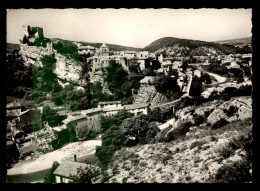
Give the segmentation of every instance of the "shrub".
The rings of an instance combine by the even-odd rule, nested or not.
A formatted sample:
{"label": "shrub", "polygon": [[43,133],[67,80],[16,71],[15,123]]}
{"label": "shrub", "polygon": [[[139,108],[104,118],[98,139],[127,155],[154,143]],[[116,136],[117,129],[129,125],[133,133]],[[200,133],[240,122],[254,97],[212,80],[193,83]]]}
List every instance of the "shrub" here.
{"label": "shrub", "polygon": [[50,184],[55,183],[56,183],[55,175],[53,173],[58,167],[60,164],[56,161],[54,161],[52,165],[52,167],[49,172],[48,172],[44,178],[44,183]]}
{"label": "shrub", "polygon": [[199,147],[200,147],[207,142],[203,141],[196,141],[194,142],[190,145],[190,149],[192,149],[198,146]]}
{"label": "shrub", "polygon": [[216,129],[220,128],[229,123],[228,121],[224,119],[220,119],[220,120],[216,122],[212,125],[212,129]]}
{"label": "shrub", "polygon": [[225,146],[217,150],[217,151],[222,158],[224,159],[228,158],[232,155],[233,155],[235,151],[232,149],[227,145],[228,146]]}
{"label": "shrub", "polygon": [[187,122],[180,125],[180,126],[173,130],[169,132],[166,138],[164,138],[165,143],[166,142],[169,142],[177,139],[178,138],[186,136],[186,134],[189,130],[192,125],[191,122]]}
{"label": "shrub", "polygon": [[223,165],[223,166],[219,168],[215,176],[215,180],[212,182],[221,183],[243,183],[252,181],[252,177],[249,171],[250,169],[250,163],[244,160],[240,161],[236,161],[230,164]]}
{"label": "shrub", "polygon": [[228,115],[226,116],[231,116],[238,111],[238,110],[239,109],[234,106],[230,106],[228,110],[224,110],[224,112]]}
{"label": "shrub", "polygon": [[222,65],[215,63],[213,63],[209,65],[207,70],[210,72],[222,75],[227,74],[228,70],[227,69],[224,65]]}
{"label": "shrub", "polygon": [[205,122],[206,118],[205,117],[201,115],[196,115],[195,113],[194,120],[194,125],[199,125]]}
{"label": "shrub", "polygon": [[228,146],[234,150],[241,149],[245,150],[247,155],[247,158],[250,162],[252,158],[252,143],[253,139],[252,134],[252,130],[250,129],[244,132],[240,135],[239,136],[232,139],[228,144]]}

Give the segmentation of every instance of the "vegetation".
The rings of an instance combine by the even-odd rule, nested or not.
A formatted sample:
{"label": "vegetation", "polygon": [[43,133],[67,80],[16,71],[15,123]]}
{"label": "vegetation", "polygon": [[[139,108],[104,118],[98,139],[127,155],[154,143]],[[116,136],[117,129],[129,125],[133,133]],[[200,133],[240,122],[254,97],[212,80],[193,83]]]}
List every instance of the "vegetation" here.
{"label": "vegetation", "polygon": [[249,171],[250,169],[250,165],[248,162],[248,161],[243,160],[241,161],[236,161],[230,164],[226,164],[219,168],[214,178],[216,178],[211,182],[218,183],[244,183],[251,182],[252,180],[252,176]]}
{"label": "vegetation", "polygon": [[224,109],[224,112],[228,115],[226,116],[231,116],[238,111],[238,108],[234,106],[230,106],[229,109]]}
{"label": "vegetation", "polygon": [[201,76],[202,83],[203,82],[206,84],[211,84],[211,80],[212,82],[210,75],[207,73],[202,73]]}
{"label": "vegetation", "polygon": [[59,167],[60,164],[56,161],[54,161],[52,165],[52,167],[49,172],[48,172],[44,178],[44,183],[49,184],[57,183],[56,182],[55,175],[53,174],[55,170]]}
{"label": "vegetation", "polygon": [[154,84],[156,90],[166,96],[169,101],[172,101],[176,99],[180,96],[180,89],[178,85],[177,84],[177,80],[172,78],[169,76],[167,76],[163,75],[155,79]]}
{"label": "vegetation", "polygon": [[57,126],[62,123],[62,119],[63,121],[66,117],[59,116],[56,111],[52,109],[48,106],[46,106],[43,108],[42,115],[42,122],[47,121],[50,126],[53,127]]}
{"label": "vegetation", "polygon": [[32,91],[33,85],[33,78],[32,80],[33,72],[33,68],[31,65],[27,66],[24,65],[24,62],[20,54],[15,53],[17,52],[12,52],[11,55],[7,55],[6,68],[6,74],[5,72],[6,77],[5,79],[6,95],[10,95],[19,98],[23,98],[26,94],[26,92],[31,91]]}
{"label": "vegetation", "polygon": [[96,148],[96,155],[99,159],[105,169],[110,162],[112,157],[115,152],[123,147],[136,146],[134,145],[151,143],[155,141],[154,139],[159,130],[155,122],[150,121],[150,118],[145,115],[141,114],[141,115],[135,117],[129,118],[131,116],[126,112],[122,112],[117,115],[113,117],[102,118],[101,125],[101,129],[103,133],[102,138],[102,146]]}
{"label": "vegetation", "polygon": [[220,120],[216,122],[212,125],[212,129],[216,129],[220,128],[229,123],[228,121],[224,119],[220,119]]}
{"label": "vegetation", "polygon": [[73,42],[69,41],[61,40],[63,41],[55,42],[53,44],[53,48],[59,53],[67,57],[67,58],[71,58],[77,61],[81,60],[80,59],[78,53],[78,49],[77,47]]}
{"label": "vegetation", "polygon": [[[107,75],[105,79],[104,79],[107,83],[108,84],[108,88],[113,94],[113,100],[121,100],[123,104],[131,104],[133,99],[132,97],[133,93],[132,89],[133,90],[138,90],[140,85],[140,80],[144,77],[141,75],[130,75],[125,71],[121,65],[116,63],[115,60],[111,60],[108,67],[106,68],[107,72]],[[101,101],[100,99],[101,98],[106,99],[102,101],[111,101],[112,97],[112,96],[102,95],[101,94],[101,88],[99,84],[98,83],[95,90],[97,91],[99,99],[98,98],[97,98],[95,102]],[[93,92],[94,94],[97,92]]]}
{"label": "vegetation", "polygon": [[228,69],[223,65],[217,64],[218,63],[213,63],[207,66],[207,71],[221,75],[224,75],[228,73]]}
{"label": "vegetation", "polygon": [[202,91],[202,82],[201,78],[200,78],[196,76],[194,76],[192,80],[190,91],[190,95],[193,96],[195,96],[196,97],[201,95]]}
{"label": "vegetation", "polygon": [[232,73],[234,77],[237,81],[237,83],[240,83],[244,81],[244,76],[243,78],[244,74],[243,76],[243,70],[238,68],[232,68],[227,71],[231,73]]}
{"label": "vegetation", "polygon": [[[182,56],[185,56],[190,55],[191,52],[195,52],[194,53],[201,47],[205,47],[217,50],[217,51],[222,52],[225,54],[238,53],[242,54],[243,53],[251,53],[252,51],[252,49],[251,48],[247,46],[242,48],[236,47],[232,45],[222,44],[211,42],[200,41],[196,40],[182,39],[170,37],[166,37],[157,40],[153,42],[149,45],[144,48],[144,50],[150,51],[153,52],[160,49],[160,48],[167,47],[175,47],[173,46],[177,44],[181,47],[185,47],[189,48],[189,51],[185,53],[187,54],[182,54]],[[201,54],[202,53],[197,53],[192,55],[196,55],[200,56]]]}
{"label": "vegetation", "polygon": [[77,175],[70,176],[70,179],[72,179],[71,183],[86,183],[90,184],[92,183],[91,178],[91,169],[88,167],[86,167],[84,168],[81,167],[77,169]]}
{"label": "vegetation", "polygon": [[179,138],[186,136],[186,133],[190,131],[189,130],[192,125],[192,123],[190,122],[185,122],[181,124],[176,128],[169,132],[167,136],[162,139],[162,141],[167,142],[173,141]]}
{"label": "vegetation", "polygon": [[236,150],[241,149],[246,152],[246,156],[241,160],[233,162],[230,164],[226,164],[219,168],[215,176],[211,181],[213,182],[222,183],[240,183],[251,182],[252,180],[252,175],[249,170],[252,170],[252,130],[250,126],[248,127],[243,129],[238,137],[236,137],[229,141],[227,145],[222,149],[220,154],[225,158],[226,158],[234,154]]}

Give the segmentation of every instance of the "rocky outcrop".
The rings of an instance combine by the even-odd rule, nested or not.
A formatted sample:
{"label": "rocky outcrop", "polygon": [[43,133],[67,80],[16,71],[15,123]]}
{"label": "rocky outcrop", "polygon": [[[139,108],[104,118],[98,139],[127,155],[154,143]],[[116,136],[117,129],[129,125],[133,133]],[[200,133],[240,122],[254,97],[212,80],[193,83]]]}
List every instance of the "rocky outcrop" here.
{"label": "rocky outcrop", "polygon": [[56,67],[54,71],[54,72],[59,78],[64,79],[71,82],[75,83],[79,83],[80,82],[79,79],[81,71],[81,67],[75,60],[69,59],[68,59],[64,56],[58,53],[55,53],[55,57],[57,61],[56,62]]}
{"label": "rocky outcrop", "polygon": [[201,94],[202,97],[207,98],[210,96],[213,91],[215,91],[219,93],[223,92],[226,87],[230,87],[239,88],[242,86],[248,85],[252,85],[252,81],[248,80],[249,81],[244,81],[243,83],[239,83],[239,84],[232,82],[221,84],[216,87],[212,87],[208,88],[203,92]]}
{"label": "rocky outcrop", "polygon": [[[252,98],[248,96],[244,96],[240,97],[237,97],[233,98],[230,100],[223,103],[216,107],[212,113],[209,116],[207,120],[208,123],[213,124],[221,119],[225,119],[230,122],[239,120],[243,120],[247,119],[252,118]],[[228,115],[224,112],[225,108],[226,110],[230,108],[232,106],[238,109],[237,110],[232,116],[226,116]]]}
{"label": "rocky outcrop", "polygon": [[161,104],[166,103],[168,102],[167,98],[162,94],[156,91],[155,87],[154,86],[150,86],[144,87],[146,86],[141,86],[139,89],[137,94],[135,95],[134,96],[134,103],[144,103],[144,102],[152,104],[150,105],[152,106],[156,106]]}

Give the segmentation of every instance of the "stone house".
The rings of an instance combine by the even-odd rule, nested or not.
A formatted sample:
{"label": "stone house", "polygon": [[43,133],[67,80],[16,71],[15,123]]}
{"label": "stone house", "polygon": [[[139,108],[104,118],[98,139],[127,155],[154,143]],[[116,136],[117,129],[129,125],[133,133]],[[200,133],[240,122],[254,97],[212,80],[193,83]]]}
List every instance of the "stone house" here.
{"label": "stone house", "polygon": [[6,108],[7,110],[7,124],[10,129],[12,133],[18,130],[23,131],[27,134],[27,133],[31,133],[33,129],[33,127],[35,127],[39,129],[41,128],[42,121],[41,120],[41,114],[39,110],[34,110],[30,109],[23,111],[22,112],[22,107],[20,103],[21,102],[15,101],[14,102],[7,104]]}
{"label": "stone house", "polygon": [[90,53],[92,55],[96,54],[95,53],[95,48],[89,45],[87,46],[79,46],[78,49],[78,54],[80,54],[81,55]]}
{"label": "stone house", "polygon": [[142,113],[146,115],[148,114],[148,111],[149,103],[136,103],[138,104],[134,104],[124,105],[124,109],[129,112],[134,114],[136,116]]}
{"label": "stone house", "polygon": [[109,108],[118,107],[122,106],[121,101],[109,101],[105,102],[99,102],[98,104],[98,108]]}
{"label": "stone house", "polygon": [[96,56],[101,57],[105,56],[109,56],[109,50],[108,46],[103,43],[103,45],[98,49],[100,50],[96,50],[95,55]]}
{"label": "stone house", "polygon": [[99,108],[92,108],[94,109],[83,110],[82,109],[81,114],[86,116],[87,120],[87,124],[90,129],[93,130],[99,131],[101,126],[101,115],[103,111],[103,109]]}
{"label": "stone house", "polygon": [[76,137],[79,139],[81,139],[79,132],[83,129],[90,130],[90,128],[88,126],[88,120],[86,116],[87,115],[75,115],[77,116],[68,115],[68,117],[64,120],[62,122],[67,128],[71,127],[73,128],[75,133],[76,133]]}

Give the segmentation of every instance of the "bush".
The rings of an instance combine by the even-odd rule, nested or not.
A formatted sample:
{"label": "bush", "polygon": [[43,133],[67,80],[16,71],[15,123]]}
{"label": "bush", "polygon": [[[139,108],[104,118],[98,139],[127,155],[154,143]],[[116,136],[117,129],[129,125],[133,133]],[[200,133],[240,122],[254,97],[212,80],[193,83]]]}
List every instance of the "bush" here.
{"label": "bush", "polygon": [[197,141],[193,142],[190,146],[190,149],[192,149],[198,146],[199,147],[200,147],[206,143],[205,141]]}
{"label": "bush", "polygon": [[173,130],[168,133],[167,137],[164,138],[165,143],[166,142],[169,142],[177,139],[178,138],[186,136],[186,133],[189,132],[190,127],[192,126],[191,122],[188,122],[180,124],[177,128]]}
{"label": "bush", "polygon": [[236,107],[232,105],[232,107],[231,105],[227,111],[225,108],[224,112],[228,115],[226,116],[231,116],[238,111],[238,107],[237,109]]}
{"label": "bush", "polygon": [[56,183],[55,175],[53,173],[58,167],[60,164],[56,161],[54,161],[52,165],[52,167],[49,172],[48,172],[44,178],[44,183],[50,184],[55,183]]}
{"label": "bush", "polygon": [[195,115],[194,118],[194,125],[199,125],[205,122],[206,118],[204,116],[200,115]]}
{"label": "bush", "polygon": [[247,160],[251,161],[252,157],[252,140],[253,142],[252,132],[251,128],[248,130],[247,130],[237,137],[231,140],[228,144],[228,146],[234,150],[241,149],[245,150],[247,155]]}
{"label": "bush", "polygon": [[211,78],[209,74],[207,73],[203,73],[201,77],[201,80],[206,84],[211,84]]}
{"label": "bush", "polygon": [[249,171],[250,169],[250,163],[244,160],[240,161],[236,161],[230,164],[223,165],[223,166],[219,168],[215,176],[215,178],[214,182],[219,183],[243,183],[252,181],[252,177]]}
{"label": "bush", "polygon": [[71,182],[76,183],[87,183],[91,184],[92,183],[91,178],[91,169],[88,167],[86,167],[84,168],[81,167],[77,169],[77,175],[72,176],[71,174],[70,178],[74,181]]}
{"label": "bush", "polygon": [[157,78],[155,79],[154,84],[156,91],[157,91],[161,93],[167,97],[167,99],[172,101],[178,97],[180,93],[180,89],[178,85],[177,84],[177,80],[173,79],[169,76],[164,76],[164,75]]}
{"label": "bush", "polygon": [[222,65],[215,63],[213,63],[209,65],[207,69],[208,71],[214,73],[222,75],[227,74],[228,71],[226,67]]}
{"label": "bush", "polygon": [[231,149],[228,145],[223,147],[219,149],[217,150],[219,151],[217,151],[222,158],[224,159],[228,158],[232,155],[233,155],[235,151],[232,149]]}
{"label": "bush", "polygon": [[220,128],[229,123],[228,121],[224,119],[220,119],[220,120],[216,122],[212,125],[212,129],[216,129]]}

